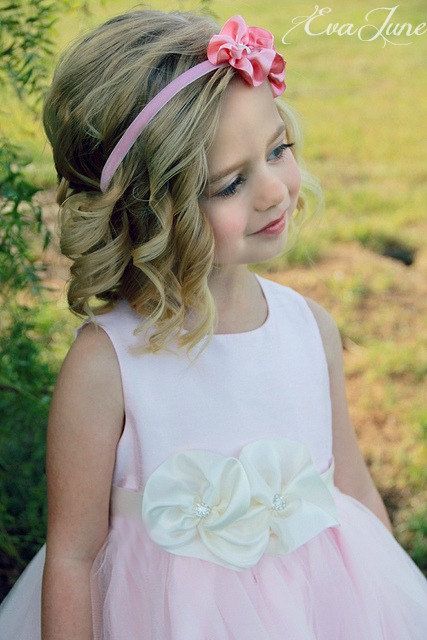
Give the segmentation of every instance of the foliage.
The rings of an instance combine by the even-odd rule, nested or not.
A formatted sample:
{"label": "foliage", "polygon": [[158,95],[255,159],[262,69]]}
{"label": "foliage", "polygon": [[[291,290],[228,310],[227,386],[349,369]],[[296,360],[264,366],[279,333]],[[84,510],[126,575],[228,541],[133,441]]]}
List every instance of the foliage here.
{"label": "foliage", "polygon": [[[43,222],[42,208],[33,202],[34,195],[40,190],[25,177],[24,169],[32,161],[25,152],[9,140],[3,131],[0,135],[0,413],[2,417],[0,432],[0,597],[4,597],[18,575],[43,543],[46,535],[46,480],[44,472],[45,448],[45,434],[50,400],[56,373],[43,355],[44,345],[37,340],[38,331],[35,320],[34,306],[43,305],[46,300],[40,276],[43,269],[38,256],[51,242],[51,234]],[[44,0],[16,0],[1,7],[0,52],[2,59],[0,70],[0,91],[11,89],[18,98],[21,108],[39,117],[44,88],[53,52],[50,34],[59,14],[82,5],[73,1],[51,2]]]}
{"label": "foliage", "polygon": [[36,262],[37,257],[30,248],[27,238],[31,233],[41,238],[43,250],[47,247],[51,239],[51,232],[45,227],[42,217],[42,208],[33,202],[33,197],[39,190],[24,177],[22,170],[31,160],[22,156],[18,148],[4,138],[1,142],[0,156],[0,294],[5,300],[15,292],[20,290],[29,289],[32,294],[39,294],[41,290],[39,273],[44,268]]}
{"label": "foliage", "polygon": [[0,51],[2,62],[0,69],[0,89],[7,85],[13,88],[20,101],[26,102],[29,107],[34,108],[27,100],[31,97],[36,99],[35,108],[39,107],[42,96],[42,92],[48,72],[47,59],[53,55],[52,42],[49,36],[52,27],[58,19],[55,14],[59,3],[53,3],[46,0],[15,0],[2,8]]}
{"label": "foliage", "polygon": [[[53,328],[37,323],[35,309],[47,306],[40,278],[42,270],[38,256],[52,239],[43,222],[42,211],[32,200],[38,190],[26,176],[31,157],[8,138],[19,139],[18,126],[30,113],[37,119],[31,135],[20,134],[26,149],[32,148],[38,185],[44,168],[39,161],[43,145],[39,115],[41,99],[51,65],[57,38],[52,38],[53,28],[61,17],[61,38],[72,38],[78,25],[71,13],[89,16],[92,11],[89,0],[5,0],[0,19],[0,90],[6,99],[13,95],[18,99],[3,119],[8,131],[0,133],[0,416],[0,583],[6,591],[44,540],[46,519],[44,442],[50,396],[53,384],[55,364],[46,355],[48,340],[53,354]],[[412,47],[363,48],[356,40],[315,39],[317,55],[313,56],[306,37],[289,50],[289,77],[288,98],[302,115],[309,105],[310,115],[306,121],[307,155],[312,154],[310,170],[321,177],[328,196],[326,226],[305,232],[284,267],[320,262],[328,248],[355,240],[372,252],[397,257],[402,264],[411,265],[416,259],[414,248],[422,250],[425,184],[420,131],[424,119],[425,85],[419,72],[424,56],[421,39]],[[367,278],[342,279],[339,271],[336,277],[344,293],[336,295],[341,311],[348,312],[345,331],[357,333],[373,358],[362,365],[366,380],[380,363],[378,386],[385,390],[389,378],[408,377],[414,357],[400,348],[394,360],[391,349],[379,349],[369,335],[380,335],[382,345],[388,345],[379,329],[394,320],[390,299],[379,309],[380,292],[375,292],[375,306],[364,309],[377,274],[372,266]],[[416,508],[410,518],[402,518],[409,537],[399,537],[417,564],[426,572],[426,510]],[[287,14],[297,15],[297,3],[289,2],[280,16],[274,3],[263,3],[263,20],[280,33]],[[420,408],[420,428],[423,441],[427,434],[425,409]],[[360,10],[354,4],[344,7],[349,20]],[[379,401],[372,397],[366,410],[376,415]],[[341,64],[343,50],[353,63],[353,69]],[[419,361],[414,373],[422,380],[426,370]],[[98,16],[100,7],[110,3],[100,0],[93,3]],[[205,11],[211,12],[209,0],[198,3]],[[392,410],[402,415],[403,399]],[[130,9],[117,1],[113,11]],[[50,182],[44,186],[52,186],[55,175],[49,165]],[[413,466],[414,476],[419,473],[422,461]],[[405,76],[406,90],[401,92],[399,82]],[[411,322],[410,329],[418,343],[417,330]],[[410,268],[400,279],[405,283],[411,272]],[[349,91],[349,81],[356,82],[355,91]],[[243,12],[257,12],[245,5]],[[331,64],[325,72],[324,59]],[[415,384],[412,376],[407,387]],[[376,320],[371,332],[368,325]],[[375,380],[368,387],[375,390]],[[377,56],[374,65],[370,56]]]}
{"label": "foliage", "polygon": [[[46,531],[46,480],[44,470],[45,448],[45,434],[50,398],[55,378],[55,374],[47,363],[43,362],[41,349],[38,343],[33,309],[28,306],[9,304],[7,326],[2,313],[2,331],[0,335],[0,414],[2,418],[0,434],[0,550],[1,564],[7,567],[14,564],[14,573],[20,572],[45,541]],[[6,578],[0,582],[6,587]]]}

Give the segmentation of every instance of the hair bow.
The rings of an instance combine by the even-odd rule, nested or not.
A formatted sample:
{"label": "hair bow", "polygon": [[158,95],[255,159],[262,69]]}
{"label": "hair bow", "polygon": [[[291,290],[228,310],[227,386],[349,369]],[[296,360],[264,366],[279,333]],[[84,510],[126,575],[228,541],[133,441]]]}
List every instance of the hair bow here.
{"label": "hair bow", "polygon": [[207,47],[207,57],[212,64],[220,64],[226,62],[237,69],[246,82],[254,86],[259,86],[267,77],[270,83],[275,96],[281,95],[287,86],[284,81],[286,61],[273,47],[274,37],[272,33],[259,27],[248,27],[242,16],[238,15],[228,19],[219,33],[212,36]]}

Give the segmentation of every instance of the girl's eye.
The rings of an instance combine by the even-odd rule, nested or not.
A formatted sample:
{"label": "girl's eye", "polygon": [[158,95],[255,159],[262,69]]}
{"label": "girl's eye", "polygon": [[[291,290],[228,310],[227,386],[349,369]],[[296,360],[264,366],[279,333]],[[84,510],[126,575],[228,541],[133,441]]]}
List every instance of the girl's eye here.
{"label": "girl's eye", "polygon": [[[229,197],[235,194],[238,186],[246,181],[246,177],[238,176],[233,183],[223,190],[215,195],[214,197]],[[292,147],[296,143],[284,143],[276,147],[272,152],[272,154],[276,154],[275,156],[275,160],[282,158],[284,153],[286,149]]]}

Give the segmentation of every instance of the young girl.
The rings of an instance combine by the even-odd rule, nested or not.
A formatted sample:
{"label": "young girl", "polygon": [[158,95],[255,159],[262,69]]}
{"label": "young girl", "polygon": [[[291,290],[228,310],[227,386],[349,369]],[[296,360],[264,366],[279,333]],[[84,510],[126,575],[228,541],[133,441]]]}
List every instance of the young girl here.
{"label": "young girl", "polygon": [[[299,156],[301,137],[291,109],[279,99],[285,88],[285,61],[274,47],[271,33],[234,15],[221,27],[211,19],[191,12],[132,11],[109,20],[72,45],[60,61],[45,100],[43,119],[60,181],[58,202],[61,206],[61,251],[73,260],[68,295],[69,309],[85,317],[62,367],[52,401],[47,440],[48,539],[7,596],[0,611],[1,640],[419,640],[427,638],[427,580],[393,536],[387,514],[359,450],[346,405],[341,343],[335,322],[324,308],[291,288],[254,273],[247,265],[270,261],[282,253],[296,214],[306,209],[302,190],[312,184]],[[88,306],[92,296],[107,303],[101,309]]]}

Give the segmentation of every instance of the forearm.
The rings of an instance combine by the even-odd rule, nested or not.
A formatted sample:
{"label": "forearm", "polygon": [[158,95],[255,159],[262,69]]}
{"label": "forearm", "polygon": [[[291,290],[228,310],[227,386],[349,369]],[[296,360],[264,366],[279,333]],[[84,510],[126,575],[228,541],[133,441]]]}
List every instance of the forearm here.
{"label": "forearm", "polygon": [[393,535],[393,531],[391,522],[381,496],[375,487],[369,494],[360,500],[363,504],[375,514],[389,530]]}
{"label": "forearm", "polygon": [[46,560],[43,574],[42,587],[41,634],[41,640],[92,640],[93,635],[89,576],[91,564],[82,562],[62,560]]}

